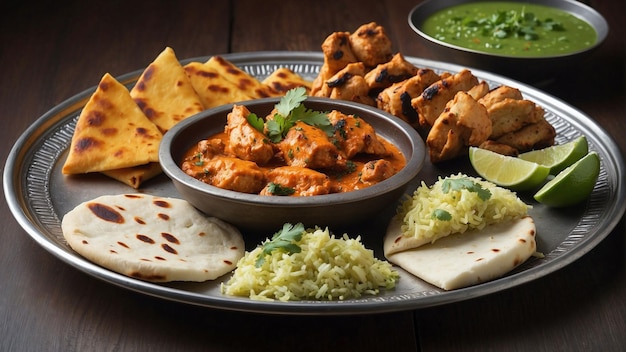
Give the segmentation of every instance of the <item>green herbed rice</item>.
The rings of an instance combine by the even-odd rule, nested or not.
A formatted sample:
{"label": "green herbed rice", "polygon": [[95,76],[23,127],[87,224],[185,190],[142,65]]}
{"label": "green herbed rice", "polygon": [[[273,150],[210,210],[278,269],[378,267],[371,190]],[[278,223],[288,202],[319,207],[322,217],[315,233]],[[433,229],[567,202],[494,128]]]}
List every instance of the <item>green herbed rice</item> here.
{"label": "green herbed rice", "polygon": [[377,295],[381,288],[390,289],[394,288],[399,276],[390,263],[375,258],[372,250],[367,249],[360,241],[360,237],[351,240],[345,233],[340,239],[330,234],[328,229],[317,229],[306,229],[301,239],[296,243],[302,250],[297,253],[291,253],[278,249],[265,256],[265,260],[258,266],[257,260],[262,251],[261,245],[246,254],[240,260],[234,273],[230,280],[221,286],[222,293],[229,295],[249,297],[256,300],[278,300],[282,301],[305,300],[342,300],[361,297],[363,295]]}
{"label": "green herbed rice", "polygon": [[[407,237],[414,236],[419,239],[428,239],[433,242],[440,238],[456,233],[462,233],[471,229],[481,229],[488,225],[520,218],[526,215],[530,206],[521,201],[514,192],[484,180],[458,173],[439,180],[429,188],[423,181],[411,198],[403,202],[398,211],[398,215],[403,220],[402,233]],[[461,184],[471,184],[473,187],[455,189],[445,188],[445,182]],[[477,192],[476,189],[490,193],[488,199],[481,199],[481,192]],[[447,216],[436,216],[443,213]]]}

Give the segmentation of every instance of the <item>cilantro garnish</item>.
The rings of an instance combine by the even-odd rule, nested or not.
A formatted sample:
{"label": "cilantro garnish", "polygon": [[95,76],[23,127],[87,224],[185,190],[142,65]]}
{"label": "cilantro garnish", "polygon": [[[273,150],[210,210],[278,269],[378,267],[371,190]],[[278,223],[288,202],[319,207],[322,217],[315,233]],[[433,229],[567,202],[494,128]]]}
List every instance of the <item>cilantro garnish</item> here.
{"label": "cilantro garnish", "polygon": [[454,18],[450,20],[454,23],[460,23],[463,27],[477,30],[485,36],[501,39],[509,37],[518,37],[530,41],[539,39],[539,35],[536,33],[535,28],[542,27],[548,31],[562,31],[564,28],[561,23],[550,18],[541,21],[537,16],[530,12],[526,12],[524,7],[519,12],[514,10],[508,11],[498,11],[487,16],[479,18]]}
{"label": "cilantro garnish", "polygon": [[305,230],[304,225],[301,223],[296,224],[295,226],[289,223],[284,224],[282,229],[274,234],[271,240],[265,242],[262,248],[262,252],[257,259],[255,266],[258,267],[262,266],[265,260],[265,256],[271,254],[271,252],[277,249],[281,249],[290,254],[301,252],[301,248],[296,244],[294,242],[300,241]]}
{"label": "cilantro garnish", "polygon": [[[451,191],[461,191],[465,189],[470,192],[475,192],[481,200],[485,201],[489,199],[492,195],[490,191],[482,187],[482,185],[467,178],[447,178],[443,180],[441,188],[443,193],[447,194]],[[442,221],[449,221],[452,219],[452,215],[448,211],[438,208],[433,211],[430,218]]]}
{"label": "cilantro garnish", "polygon": [[290,187],[287,187],[271,182],[268,185],[268,192],[273,195],[282,196],[287,196],[291,195],[295,193],[295,189],[294,189]]}
{"label": "cilantro garnish", "polygon": [[194,163],[195,166],[202,166],[204,165],[204,161],[203,154],[201,153],[197,153],[194,157],[196,160]]}
{"label": "cilantro garnish", "polygon": [[336,175],[337,179],[341,179],[343,176],[348,175],[352,173],[356,170],[357,166],[353,161],[349,160],[347,160],[345,165],[345,169],[340,172],[339,171]]}
{"label": "cilantro garnish", "polygon": [[297,87],[290,90],[286,92],[285,96],[280,99],[279,103],[276,104],[275,107],[278,113],[283,116],[287,116],[306,99],[306,91],[304,87]]}
{"label": "cilantro garnish", "polygon": [[464,189],[468,190],[468,191],[477,193],[480,199],[484,201],[489,199],[491,196],[491,192],[488,190],[483,188],[480,184],[473,181],[467,178],[459,178],[455,179],[447,178],[442,182],[442,191],[447,194],[450,190],[455,191],[460,191]]}
{"label": "cilantro garnish", "polygon": [[248,122],[253,127],[257,130],[261,132],[265,131],[264,130],[264,121],[263,119],[258,117],[255,113],[250,113],[246,118]]}
{"label": "cilantro garnish", "polygon": [[304,87],[297,87],[288,91],[275,106],[276,112],[272,119],[266,121],[267,134],[271,141],[275,143],[280,142],[286,135],[290,128],[294,126],[296,122],[301,121],[312,126],[322,129],[328,136],[332,136],[333,132],[333,128],[326,113],[311,110],[306,108],[302,103],[306,98],[306,91]]}
{"label": "cilantro garnish", "polygon": [[346,169],[345,174],[348,174],[354,172],[356,169],[356,165],[353,161],[349,160],[347,160],[346,163]]}
{"label": "cilantro garnish", "polygon": [[250,113],[246,118],[252,127],[261,132],[266,134],[273,143],[278,143],[284,138],[289,130],[299,121],[301,121],[309,125],[314,126],[322,130],[330,137],[334,135],[334,128],[330,121],[326,112],[321,112],[308,109],[304,106],[303,102],[307,97],[305,87],[298,87],[290,90],[285,94],[275,106],[276,112],[272,118],[265,121],[254,113]]}
{"label": "cilantro garnish", "polygon": [[442,221],[449,221],[452,219],[452,215],[447,211],[442,209],[435,209],[433,212],[431,217],[434,219],[436,219]]}

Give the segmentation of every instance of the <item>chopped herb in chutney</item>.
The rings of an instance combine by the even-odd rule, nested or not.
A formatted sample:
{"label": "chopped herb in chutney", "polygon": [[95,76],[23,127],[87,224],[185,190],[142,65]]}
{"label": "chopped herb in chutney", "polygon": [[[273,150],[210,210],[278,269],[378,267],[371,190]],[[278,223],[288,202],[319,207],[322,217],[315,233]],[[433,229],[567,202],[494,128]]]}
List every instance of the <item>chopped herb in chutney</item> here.
{"label": "chopped herb in chutney", "polygon": [[439,11],[427,18],[421,26],[423,32],[438,40],[469,49],[506,56],[537,57],[568,54],[580,51],[595,44],[597,39],[597,33],[590,24],[565,11],[556,8],[534,4],[515,2],[497,1],[495,2],[474,2],[457,5]]}

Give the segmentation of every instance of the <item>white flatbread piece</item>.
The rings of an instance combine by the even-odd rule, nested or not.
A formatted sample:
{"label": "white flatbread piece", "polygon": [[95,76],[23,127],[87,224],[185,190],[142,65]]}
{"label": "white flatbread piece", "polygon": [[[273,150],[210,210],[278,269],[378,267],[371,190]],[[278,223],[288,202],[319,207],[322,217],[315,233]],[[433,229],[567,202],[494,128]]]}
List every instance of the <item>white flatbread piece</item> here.
{"label": "white flatbread piece", "polygon": [[244,255],[244,242],[241,233],[233,226],[215,218],[209,217],[200,212],[185,200],[172,198],[166,198],[143,194],[122,194],[102,196],[79,205],[64,216],[62,222],[62,230],[64,237],[71,248],[89,260],[111,270],[131,277],[154,282],[181,281],[194,281],[198,282],[215,279],[233,270],[237,262]]}
{"label": "white flatbread piece", "polygon": [[388,255],[387,259],[410,273],[431,284],[446,290],[451,290],[465,287],[485,282],[501,277],[525,261],[536,252],[535,227],[534,221],[529,215],[523,218],[507,222],[490,225],[481,230],[473,230],[460,234],[451,235],[440,239],[433,243]]}

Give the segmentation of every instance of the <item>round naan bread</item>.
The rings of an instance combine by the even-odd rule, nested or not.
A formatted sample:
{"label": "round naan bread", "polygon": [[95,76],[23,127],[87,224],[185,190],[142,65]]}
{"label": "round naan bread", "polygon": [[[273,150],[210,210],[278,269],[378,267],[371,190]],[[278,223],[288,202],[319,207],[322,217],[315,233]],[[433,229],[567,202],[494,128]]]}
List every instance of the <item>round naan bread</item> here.
{"label": "round naan bread", "polygon": [[134,278],[155,282],[182,281],[193,281],[198,282],[215,279],[233,270],[237,262],[244,254],[244,242],[241,233],[234,227],[216,218],[208,217],[200,212],[185,200],[172,198],[166,198],[143,194],[123,194],[102,196],[79,205],[64,216],[62,222],[62,232],[69,246],[78,253],[93,262],[111,270]]}
{"label": "round naan bread", "polygon": [[[503,276],[524,262],[536,252],[536,228],[533,220],[529,215],[521,218],[505,222],[489,225],[482,229],[471,230],[461,234],[454,234],[425,245],[413,246],[406,242],[407,246],[392,253],[384,253],[387,259],[412,274],[429,283],[445,290],[457,289],[489,281]],[[399,233],[401,227],[396,217],[388,227],[388,233],[395,238]]]}

